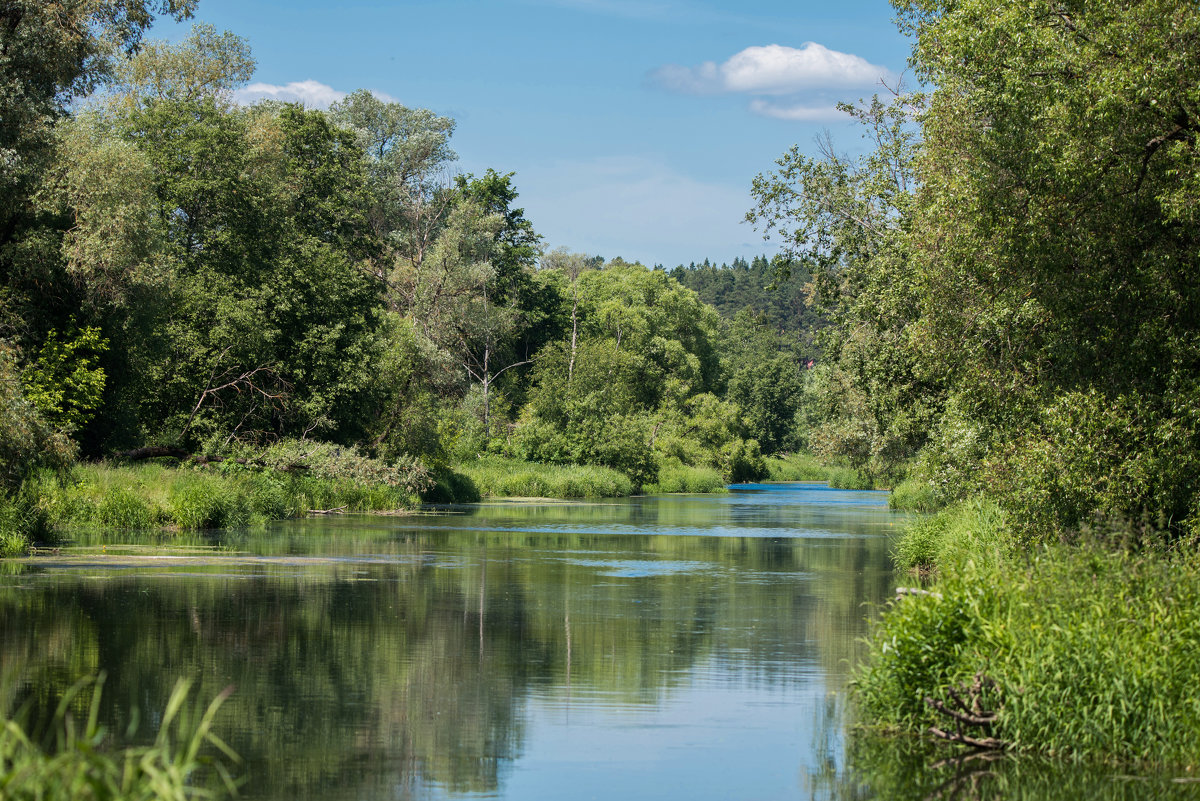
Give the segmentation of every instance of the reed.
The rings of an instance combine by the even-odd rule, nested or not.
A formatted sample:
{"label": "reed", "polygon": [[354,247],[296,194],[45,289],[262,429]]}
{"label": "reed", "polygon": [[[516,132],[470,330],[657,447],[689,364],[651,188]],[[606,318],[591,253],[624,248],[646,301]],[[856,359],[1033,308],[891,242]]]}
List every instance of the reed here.
{"label": "reed", "polygon": [[[238,757],[213,730],[214,719],[229,691],[221,694],[203,709],[190,702],[188,681],[177,683],[168,701],[153,745],[110,749],[108,734],[99,722],[100,699],[104,675],[77,683],[65,694],[49,724],[40,731],[27,720],[28,707],[9,720],[0,721],[0,797],[17,801],[65,801],[79,799],[86,801],[185,801],[189,799],[213,799],[234,794],[236,787],[228,766],[239,761]],[[79,721],[72,712],[91,690],[84,711],[85,717]]]}
{"label": "reed", "polygon": [[216,467],[171,467],[154,464],[127,466],[92,464],[75,466],[62,476],[44,472],[30,482],[30,489],[49,524],[59,528],[79,527],[138,530],[165,528],[184,531],[250,528],[272,520],[302,517],[314,510],[373,511],[410,507],[416,503],[416,496],[405,487],[360,482],[352,479],[293,474],[273,470],[223,469]]}
{"label": "reed", "polygon": [[986,733],[1012,750],[1117,763],[1200,765],[1200,693],[1194,680],[1200,665],[1200,556],[1195,550],[1130,552],[1060,545],[991,565],[959,560],[929,592],[902,595],[874,625],[868,661],[858,670],[854,688],[863,714],[878,725],[917,730],[958,725],[925,700],[952,702],[952,690],[983,676],[991,683],[984,707],[996,714]]}
{"label": "reed", "polygon": [[643,492],[647,494],[666,493],[718,493],[727,491],[727,485],[719,470],[711,467],[679,465],[663,465],[659,470],[657,482],[643,487]]}
{"label": "reed", "polygon": [[634,488],[631,480],[621,472],[605,467],[590,465],[547,465],[496,456],[488,456],[455,466],[454,470],[469,479],[482,497],[518,497],[585,498],[620,497],[631,495]]}

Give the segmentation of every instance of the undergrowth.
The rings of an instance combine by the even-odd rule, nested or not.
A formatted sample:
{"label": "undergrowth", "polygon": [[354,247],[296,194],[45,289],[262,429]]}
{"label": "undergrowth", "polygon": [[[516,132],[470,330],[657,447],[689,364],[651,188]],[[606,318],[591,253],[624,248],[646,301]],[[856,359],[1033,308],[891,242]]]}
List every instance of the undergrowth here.
{"label": "undergrowth", "polygon": [[621,497],[631,495],[634,489],[632,482],[625,474],[607,467],[588,465],[547,465],[496,456],[487,456],[455,466],[454,470],[468,478],[475,486],[482,497],[519,497],[586,498]]}
{"label": "undergrowth", "polygon": [[[941,579],[929,594],[905,596],[893,604],[873,627],[868,661],[859,670],[855,682],[860,709],[875,724],[918,730],[948,723],[925,702],[925,697],[947,700],[949,690],[982,673],[997,684],[988,704],[999,711],[991,733],[1015,750],[1099,761],[1200,766],[1200,692],[1193,678],[1200,669],[1200,556],[1193,550],[1112,551],[1095,545],[1057,546],[1027,556],[990,559],[960,558],[940,563]],[[928,539],[941,540],[970,520],[986,520],[991,512],[983,505],[925,527]]]}
{"label": "undergrowth", "polygon": [[[107,731],[99,724],[101,679],[79,682],[63,697],[52,720],[43,728],[28,719],[27,707],[10,720],[0,720],[0,797],[17,801],[121,801],[211,799],[234,794],[236,788],[227,764],[239,761],[237,756],[212,730],[214,719],[226,695],[220,695],[204,709],[189,702],[189,684],[181,681],[175,687],[162,714],[153,745],[112,749],[108,745]],[[75,718],[76,707],[81,707],[84,719]],[[90,702],[84,692],[91,687]]]}

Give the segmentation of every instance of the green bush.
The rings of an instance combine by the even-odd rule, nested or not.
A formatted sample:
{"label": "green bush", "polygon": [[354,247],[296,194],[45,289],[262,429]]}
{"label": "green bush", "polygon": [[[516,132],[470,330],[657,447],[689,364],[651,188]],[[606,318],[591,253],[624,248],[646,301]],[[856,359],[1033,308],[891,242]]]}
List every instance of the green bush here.
{"label": "green bush", "polygon": [[1200,383],[1160,400],[1129,394],[1111,397],[1095,390],[1065,393],[1044,408],[1039,425],[990,459],[985,472],[990,489],[1010,515],[1013,531],[1025,543],[1041,543],[1073,539],[1081,529],[1097,520],[1117,523],[1146,519],[1184,534],[1195,531],[1195,519],[1200,509]]}
{"label": "green bush", "polygon": [[1108,761],[1194,765],[1200,757],[1200,694],[1194,682],[1200,663],[1200,557],[1189,548],[1173,552],[1113,552],[1090,545],[1079,547],[1058,546],[1044,550],[1026,562],[978,568],[972,560],[948,573],[931,594],[905,597],[891,605],[873,627],[868,660],[856,676],[855,691],[864,714],[878,724],[918,730],[937,722],[937,715],[923,702],[926,697],[947,699],[949,689],[982,672],[997,684],[987,703],[1000,712],[992,734],[1017,749]]}
{"label": "green bush", "polygon": [[[31,734],[33,727],[22,710],[13,721],[0,719],[0,787],[4,798],[16,801],[71,801],[82,798],[97,801],[130,801],[148,799],[218,798],[235,794],[235,785],[226,763],[239,761],[237,756],[212,730],[214,719],[227,694],[220,695],[205,708],[196,707],[188,701],[189,683],[180,681],[175,687],[162,715],[153,745],[110,750],[102,747],[108,735],[99,724],[101,680],[75,684],[59,704],[46,737]],[[77,722],[69,711],[83,702],[83,715]],[[92,685],[90,702],[80,696]],[[218,755],[207,753],[214,748]]]}
{"label": "green bush", "polygon": [[705,467],[694,467],[683,465],[670,465],[660,468],[657,483],[642,487],[645,493],[714,493],[726,491],[726,483],[720,472],[713,468]]}
{"label": "green bush", "polygon": [[434,471],[432,475],[433,485],[422,494],[422,500],[431,503],[471,503],[478,502],[481,497],[479,490],[469,476],[448,468],[442,468]]}
{"label": "green bush", "polygon": [[467,477],[483,497],[527,497],[582,498],[620,497],[631,495],[634,487],[629,477],[611,468],[591,465],[546,465],[495,456],[488,456],[456,466],[455,471]]}

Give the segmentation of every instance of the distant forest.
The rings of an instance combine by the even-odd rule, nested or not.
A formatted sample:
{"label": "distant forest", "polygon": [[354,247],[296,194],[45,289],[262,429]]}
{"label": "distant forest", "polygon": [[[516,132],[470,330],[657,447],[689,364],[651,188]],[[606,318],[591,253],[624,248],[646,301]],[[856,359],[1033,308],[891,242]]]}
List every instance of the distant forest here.
{"label": "distant forest", "polygon": [[696,292],[702,301],[715,307],[723,318],[732,319],[741,309],[749,309],[776,333],[802,333],[809,335],[823,325],[824,321],[818,309],[809,303],[805,287],[813,280],[807,269],[799,262],[788,263],[780,270],[767,257],[759,255],[748,262],[743,258],[735,258],[731,264],[716,264],[706,259],[700,264],[679,265],[667,272],[684,286]]}

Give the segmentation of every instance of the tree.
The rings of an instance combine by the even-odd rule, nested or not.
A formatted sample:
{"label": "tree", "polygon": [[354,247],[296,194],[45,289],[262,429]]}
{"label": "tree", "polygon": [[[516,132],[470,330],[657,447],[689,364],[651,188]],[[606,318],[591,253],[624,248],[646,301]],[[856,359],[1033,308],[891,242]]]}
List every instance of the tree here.
{"label": "tree", "polygon": [[[412,109],[397,103],[383,101],[361,88],[330,107],[329,115],[336,124],[354,132],[366,160],[372,199],[369,218],[377,236],[390,245],[398,257],[419,268],[437,236],[453,201],[444,172],[457,156],[448,144],[456,122],[425,109]],[[387,280],[387,265],[382,263],[378,270],[379,278]]]}
{"label": "tree", "polygon": [[[1107,484],[1139,462],[1164,459],[1160,433],[1170,430],[1180,452],[1195,452],[1200,436],[1193,409],[1200,394],[1200,283],[1196,278],[1200,97],[1200,11],[1193,4],[1166,2],[1060,4],[1036,0],[1004,4],[975,1],[962,3],[898,2],[903,29],[915,35],[914,64],[921,78],[937,86],[923,124],[922,187],[913,217],[911,252],[923,302],[923,335],[935,369],[946,375],[963,416],[986,433],[992,469],[982,477],[1013,500],[1013,509],[1028,509],[1021,497],[1064,495],[1033,480],[1044,472],[1020,467],[1046,442],[1060,440],[1066,418],[1076,430],[1111,431],[1114,415],[1127,417],[1121,460],[1094,460],[1092,470],[1075,474],[1084,485]],[[1077,504],[1018,523],[1029,530],[1074,527],[1090,511],[1121,516],[1164,513],[1175,521],[1195,514],[1200,475],[1192,468],[1162,472],[1162,480],[1085,508]]]}
{"label": "tree", "polygon": [[117,52],[135,53],[156,13],[168,14],[179,20],[191,16],[196,0],[78,0],[50,5],[38,0],[8,0],[0,5],[0,120],[0,162],[5,166],[0,172],[0,252],[16,239],[21,228],[29,224],[29,196],[53,152],[53,128],[73,99],[87,95],[109,77]]}

